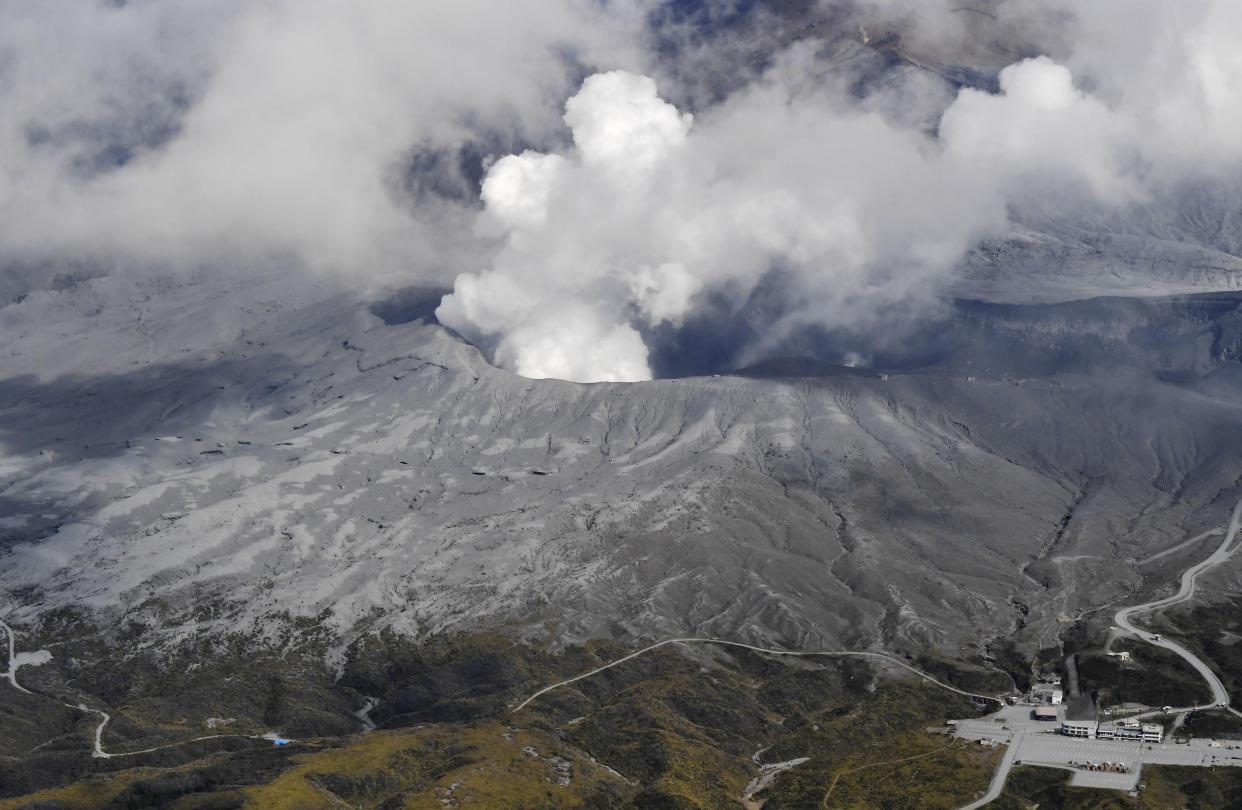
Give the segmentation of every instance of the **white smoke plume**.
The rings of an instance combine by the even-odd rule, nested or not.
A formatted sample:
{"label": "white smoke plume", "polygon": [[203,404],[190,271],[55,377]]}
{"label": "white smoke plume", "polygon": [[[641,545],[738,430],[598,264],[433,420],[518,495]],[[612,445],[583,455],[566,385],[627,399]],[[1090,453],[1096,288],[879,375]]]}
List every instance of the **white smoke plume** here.
{"label": "white smoke plume", "polygon": [[505,244],[486,271],[461,275],[437,314],[443,322],[469,335],[497,337],[496,360],[523,375],[587,381],[649,379],[648,352],[636,327],[679,321],[692,310],[698,291],[727,284],[744,295],[777,262],[794,268],[806,303],[800,315],[841,325],[864,325],[887,304],[927,290],[980,234],[1001,224],[1000,208],[961,161],[937,149],[919,133],[892,126],[878,113],[852,110],[841,100],[789,82],[780,72],[693,120],[660,98],[654,80],[620,71],[591,76],[565,107],[575,147],[564,155],[524,154],[504,157],[491,166],[482,190],[486,209],[481,227],[504,233]]}
{"label": "white smoke plume", "polygon": [[[440,320],[488,347],[496,362],[523,375],[588,381],[650,378],[650,336],[691,317],[710,294],[740,301],[777,270],[786,304],[768,337],[773,343],[805,323],[871,331],[887,329],[893,312],[936,301],[973,245],[1051,212],[1065,219],[1164,215],[1184,188],[1210,183],[1235,204],[1242,165],[1242,5],[1233,0],[982,0],[969,10],[943,0],[861,0],[848,17],[834,1],[817,29],[774,13],[768,39],[778,53],[750,61],[747,41],[682,32],[694,45],[680,71],[661,62],[648,37],[655,0],[456,0],[449,2],[262,0],[85,2],[0,0],[0,269],[81,263],[166,269],[280,265],[345,277],[363,286],[455,283],[439,310]],[[411,189],[412,165],[420,154],[455,156],[469,144],[492,153],[478,200]],[[898,30],[917,58],[865,83],[850,72],[874,59],[877,37]],[[956,88],[932,69],[960,60],[999,80],[994,92]],[[729,61],[729,86],[703,79],[716,52]],[[469,178],[449,177],[459,192],[472,188]]]}
{"label": "white smoke plume", "polygon": [[[725,287],[743,297],[774,265],[793,270],[799,303],[772,332],[807,323],[875,329],[889,305],[911,297],[932,295],[975,241],[1001,232],[1010,211],[1113,211],[1151,201],[1170,180],[1184,179],[1191,170],[1235,162],[1242,148],[1236,117],[1242,106],[1238,51],[1220,33],[1242,13],[1224,2],[1191,2],[1187,10],[1166,14],[1154,3],[1142,8],[1151,18],[1173,18],[1173,35],[1156,25],[1148,33],[1167,76],[1137,70],[1147,93],[1137,94],[1125,60],[1136,54],[1106,39],[1117,26],[1090,27],[1065,55],[1081,74],[1045,56],[1021,60],[1000,71],[998,93],[965,88],[950,103],[930,136],[837,92],[814,86],[814,59],[796,47],[763,79],[692,120],[661,99],[651,79],[619,72],[591,76],[565,107],[575,147],[564,154],[527,153],[500,158],[490,169],[484,188],[484,228],[504,235],[503,247],[486,271],[462,274],[438,313],[444,322],[473,337],[495,340],[497,361],[524,375],[586,381],[647,379],[651,373],[641,331],[666,321],[677,322],[693,310],[697,292]],[[1093,21],[1117,22],[1134,9],[1123,3],[1082,12]],[[1096,50],[1084,38],[1101,37]]]}

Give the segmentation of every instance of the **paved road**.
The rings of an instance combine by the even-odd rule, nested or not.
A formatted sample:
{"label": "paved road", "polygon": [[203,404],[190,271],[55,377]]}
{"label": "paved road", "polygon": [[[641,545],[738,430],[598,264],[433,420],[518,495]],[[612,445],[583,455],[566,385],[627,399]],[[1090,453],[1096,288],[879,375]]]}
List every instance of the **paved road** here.
{"label": "paved road", "polygon": [[1018,730],[1012,738],[1002,759],[984,796],[958,809],[961,810],[975,810],[988,804],[998,798],[1001,794],[1020,747],[1024,732]]}
{"label": "paved road", "polygon": [[17,669],[16,665],[15,634],[9,625],[0,619],[0,626],[5,632],[7,639],[7,669],[4,675],[14,689],[29,694],[33,694],[19,684],[16,678]]}
{"label": "paved road", "polygon": [[965,696],[1005,705],[1000,698],[968,692],[951,686],[942,682],[893,656],[883,653],[867,651],[795,651],[764,648],[739,642],[710,638],[673,638],[655,643],[616,660],[574,677],[544,687],[521,702],[510,713],[516,713],[541,696],[554,690],[588,678],[659,648],[672,644],[713,644],[741,648],[772,655],[804,657],[864,657],[877,659],[904,669],[931,683],[949,691]]}
{"label": "paved road", "polygon": [[[1172,651],[1188,662],[1207,682],[1213,694],[1213,702],[1223,707],[1230,706],[1230,697],[1219,677],[1205,662],[1181,645],[1135,626],[1131,621],[1132,617],[1188,601],[1193,598],[1199,576],[1227,561],[1236,550],[1233,546],[1242,524],[1242,501],[1239,501],[1233,512],[1223,540],[1216,550],[1205,559],[1183,572],[1179,591],[1172,596],[1143,604],[1119,609],[1114,618],[1115,625],[1149,643]],[[1199,707],[1182,707],[1188,709]]]}
{"label": "paved road", "polygon": [[109,714],[102,710],[89,707],[84,704],[79,704],[75,707],[83,712],[97,714],[101,719],[95,730],[94,737],[94,746],[92,754],[93,758],[109,758],[113,755],[105,751],[102,746],[102,734],[104,729],[109,722],[111,718]]}
{"label": "paved road", "polygon": [[[1181,577],[1179,590],[1172,596],[1118,610],[1113,620],[1116,626],[1150,644],[1170,650],[1188,662],[1204,679],[1212,690],[1214,702],[1242,719],[1242,713],[1231,707],[1229,694],[1217,675],[1204,661],[1180,644],[1164,638],[1136,626],[1130,621],[1133,617],[1191,600],[1194,596],[1199,576],[1231,559],[1236,550],[1234,543],[1242,526],[1242,501],[1239,501],[1232,513],[1223,541],[1212,554],[1202,561],[1184,571]],[[985,796],[959,810],[976,810],[999,797],[1022,740],[1023,732],[1019,731],[1014,734],[1005,757],[1002,761]],[[1220,532],[1215,528],[1160,554],[1147,558],[1146,562]],[[1162,709],[1136,715],[1134,719],[1164,713]],[[1201,707],[1178,707],[1173,712],[1189,712]],[[1058,748],[1065,744],[1057,741]]]}

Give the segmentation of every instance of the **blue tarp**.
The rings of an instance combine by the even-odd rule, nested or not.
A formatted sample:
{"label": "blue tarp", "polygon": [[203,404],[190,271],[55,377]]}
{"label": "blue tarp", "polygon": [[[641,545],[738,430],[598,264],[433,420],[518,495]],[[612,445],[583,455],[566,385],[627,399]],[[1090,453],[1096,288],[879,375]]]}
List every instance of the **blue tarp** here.
{"label": "blue tarp", "polygon": [[274,745],[281,746],[289,744],[292,740],[281,738],[277,738],[273,740]]}

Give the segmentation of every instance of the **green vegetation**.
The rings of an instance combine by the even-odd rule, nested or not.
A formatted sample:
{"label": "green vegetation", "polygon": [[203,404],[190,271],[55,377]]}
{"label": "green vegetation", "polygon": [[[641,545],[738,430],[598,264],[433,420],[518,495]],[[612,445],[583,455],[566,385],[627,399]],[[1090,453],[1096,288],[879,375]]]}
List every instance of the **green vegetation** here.
{"label": "green vegetation", "polygon": [[300,763],[269,784],[246,791],[248,806],[284,810],[324,810],[345,806],[361,808],[441,808],[453,800],[469,807],[494,808],[615,807],[631,789],[623,780],[544,733],[515,729],[497,721],[471,726],[455,726],[375,732],[344,747],[299,757]]}
{"label": "green vegetation", "polygon": [[924,810],[952,810],[974,799],[977,792],[986,789],[1001,756],[1000,750],[982,748],[950,737],[911,732],[847,757],[835,768],[819,806],[826,808],[850,808],[854,810],[913,808]]}
{"label": "green vegetation", "polygon": [[440,799],[451,798],[476,808],[613,807],[632,789],[622,780],[543,733],[517,730],[496,722],[472,726],[449,725],[413,730],[383,731],[333,744],[314,744],[291,751],[272,749],[209,759],[195,766],[164,770],[136,768],[103,780],[93,780],[8,801],[0,800],[0,810],[15,810],[32,804],[70,808],[260,808],[264,810],[309,810],[339,808],[441,808]]}
{"label": "green vegetation", "polygon": [[[240,786],[259,784],[269,781],[293,764],[293,751],[266,746],[237,752],[203,756],[201,749],[190,765],[165,767],[125,765],[123,760],[90,760],[87,754],[87,762],[111,765],[110,771],[101,767],[70,785],[33,792],[18,799],[0,799],[0,810],[16,810],[41,801],[53,807],[57,803],[73,810],[89,808],[205,807],[204,801],[210,797],[213,803],[209,806],[238,806],[242,796],[234,789]],[[187,800],[199,800],[195,805]]]}
{"label": "green vegetation", "polygon": [[0,684],[0,735],[0,757],[25,755],[34,748],[47,742],[49,738],[72,734],[82,723],[82,713],[68,707],[52,703],[44,698],[25,694],[9,688],[6,681]]}
{"label": "green vegetation", "polygon": [[1131,659],[1124,664],[1101,653],[1080,654],[1078,658],[1079,688],[1085,692],[1093,690],[1098,693],[1098,705],[1104,707],[1124,703],[1139,703],[1151,706],[1187,706],[1210,702],[1211,695],[1203,679],[1178,656],[1170,651],[1149,645],[1124,645],[1116,644],[1114,650],[1131,650]]}
{"label": "green vegetation", "polygon": [[[933,653],[925,653],[916,659],[915,664],[918,668],[944,682],[963,690],[986,695],[1005,694],[1013,689],[1012,678],[1004,672],[999,672],[985,661],[978,657],[967,661],[949,659]],[[1029,679],[1029,668],[1026,677]]]}
{"label": "green vegetation", "polygon": [[[339,685],[322,672],[301,678],[311,660],[295,660],[275,674],[252,662],[212,663],[216,693],[190,695],[185,702],[195,711],[236,717],[239,729],[299,723],[327,732],[301,735],[286,749],[238,738],[193,743],[131,758],[93,759],[89,756],[90,718],[77,714],[49,727],[52,743],[18,757],[0,758],[0,810],[28,807],[205,810],[252,808],[441,808],[455,803],[482,808],[670,808],[690,810],[738,806],[745,785],[758,774],[750,756],[761,749],[763,762],[809,758],[781,775],[755,798],[767,810],[838,808],[888,810],[958,807],[986,788],[1001,752],[926,731],[950,718],[982,714],[971,700],[910,677],[884,674],[862,659],[784,659],[722,647],[666,647],[545,695],[515,715],[508,708],[539,687],[619,658],[629,651],[614,643],[592,642],[553,654],[492,633],[438,638],[417,646],[388,634],[372,637],[353,650]],[[1148,767],[1140,797],[1067,787],[1065,772],[1018,767],[997,808],[1068,807],[1083,810],[1151,810],[1172,807],[1217,810],[1242,805],[1242,772]],[[123,690],[122,729],[105,743],[114,748],[198,733],[194,724],[153,720],[183,715],[165,687]],[[1004,691],[1009,677],[974,662],[928,657],[917,662],[948,682],[982,692]],[[1090,668],[1101,656],[1086,656],[1088,676],[1119,697],[1137,688],[1132,673]],[[347,713],[360,705],[359,693],[383,698],[371,715],[383,728],[364,736]],[[1232,719],[1202,712],[1187,721],[1192,733],[1222,732]],[[211,676],[185,675],[197,689],[212,685]],[[9,702],[12,717],[20,717],[35,704]],[[41,689],[55,687],[55,672],[42,674]],[[316,727],[320,712],[338,715]],[[138,681],[150,686],[157,678],[145,672]],[[28,723],[33,748],[38,728]],[[1165,662],[1143,660],[1153,670]]]}
{"label": "green vegetation", "polygon": [[1175,610],[1162,618],[1160,630],[1182,641],[1190,649],[1212,663],[1234,702],[1242,706],[1242,599],[1234,599],[1188,609]]}
{"label": "green vegetation", "polygon": [[[811,757],[808,762],[784,774],[769,791],[767,810],[818,806],[834,776],[857,765],[894,759],[903,751],[921,753],[932,747],[950,742],[947,737],[927,735],[921,729],[942,724],[947,717],[973,717],[981,712],[971,701],[920,682],[879,680],[874,691],[826,707],[782,737],[766,758],[779,761],[801,756]],[[984,768],[976,774],[976,761],[947,756],[937,761],[955,784],[949,795],[957,795],[959,787],[967,798],[986,787],[990,774]],[[947,783],[920,793],[918,783],[912,782],[897,796],[889,796],[880,807],[917,806],[922,798],[946,789]],[[875,777],[867,774],[845,795],[855,795]],[[935,762],[909,765],[913,769],[934,767]]]}
{"label": "green vegetation", "polygon": [[73,747],[47,746],[20,758],[0,758],[0,797],[17,796],[84,781],[91,783],[110,783],[120,775],[121,780],[136,778],[134,772],[174,770],[189,763],[200,763],[214,755],[236,755],[239,768],[259,767],[254,758],[258,752],[266,752],[273,747],[266,742],[237,738],[231,738],[191,743],[140,756],[93,759],[88,741],[95,725],[84,721],[80,727],[81,744]]}
{"label": "green vegetation", "polygon": [[1007,638],[999,638],[992,641],[988,647],[988,652],[994,666],[999,668],[1010,676],[1018,691],[1024,692],[1029,690],[1032,684],[1032,660],[1025,657],[1017,648],[1014,642]]}
{"label": "green vegetation", "polygon": [[382,726],[403,726],[429,722],[456,722],[500,715],[537,685],[574,675],[630,652],[614,645],[593,643],[570,648],[555,656],[531,646],[518,644],[499,634],[486,633],[435,637],[417,645],[386,632],[363,639],[351,650],[350,661],[339,684],[361,694],[382,695],[384,700],[371,717]]}
{"label": "green vegetation", "polygon": [[1200,737],[1224,739],[1242,739],[1242,720],[1230,713],[1222,710],[1194,712],[1188,715],[1181,729],[1181,734],[1192,737]]}
{"label": "green vegetation", "polygon": [[708,668],[675,650],[666,648],[607,672],[597,681],[582,682],[582,694],[549,695],[546,709],[573,722],[567,729],[567,738],[645,787],[634,803],[636,807],[717,807],[735,803],[747,782],[757,774],[749,755],[776,742],[766,760],[789,758],[778,752],[783,735],[812,723],[817,715],[860,701],[874,677],[868,665],[854,659],[810,663],[775,660],[752,652],[732,650],[712,658]]}
{"label": "green vegetation", "polygon": [[[1133,640],[1118,641],[1111,646],[1114,652],[1129,651],[1131,659],[1123,664],[1116,658],[1105,655],[1104,646],[1109,632],[1107,624],[1098,619],[1094,623],[1080,622],[1068,628],[1062,636],[1066,653],[1076,653],[1080,690],[1085,694],[1094,692],[1100,708],[1130,702],[1159,707],[1164,705],[1181,706],[1198,705],[1211,701],[1211,694],[1203,680],[1181,657],[1168,650]],[[1157,618],[1143,617],[1152,629],[1156,629]],[[1179,633],[1169,632],[1170,637],[1184,642],[1186,637]]]}
{"label": "green vegetation", "polygon": [[[35,753],[0,761],[0,810],[41,802],[46,806],[138,808],[334,807],[437,808],[456,801],[479,807],[713,808],[735,806],[746,784],[758,774],[750,756],[765,747],[764,762],[810,756],[810,761],[783,774],[760,796],[770,809],[818,806],[829,783],[845,771],[908,752],[918,761],[862,770],[838,780],[842,798],[857,807],[917,806],[919,795],[969,796],[987,784],[991,752],[969,750],[922,729],[981,711],[969,700],[905,675],[881,675],[862,659],[780,659],[734,648],[668,646],[548,694],[515,715],[508,708],[539,687],[622,657],[629,651],[613,643],[590,643],[553,654],[491,633],[440,638],[418,645],[386,634],[370,638],[354,649],[338,685],[301,658],[272,673],[262,662],[241,661],[231,670],[218,659],[199,673],[169,676],[193,692],[182,700],[136,660],[119,664],[142,686],[113,690],[118,731],[104,736],[112,751],[200,734],[204,716],[237,717],[229,729],[304,728],[287,749],[238,737],[185,744],[130,758],[92,759],[89,754],[91,719],[78,714],[72,727]],[[979,688],[1001,686],[976,661],[962,664],[938,658],[931,662],[944,679]],[[349,713],[360,705],[360,693],[383,698],[371,715],[382,729],[363,736]],[[47,692],[73,689],[53,674],[39,686]],[[320,724],[319,713],[335,715]]]}

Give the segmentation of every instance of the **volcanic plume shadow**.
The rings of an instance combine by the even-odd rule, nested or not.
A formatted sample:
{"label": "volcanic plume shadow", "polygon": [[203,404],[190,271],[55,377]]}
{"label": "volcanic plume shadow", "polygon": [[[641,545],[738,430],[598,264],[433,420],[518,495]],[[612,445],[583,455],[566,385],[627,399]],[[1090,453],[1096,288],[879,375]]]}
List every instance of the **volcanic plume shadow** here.
{"label": "volcanic plume shadow", "polygon": [[146,366],[125,374],[98,376],[66,376],[43,382],[33,375],[0,379],[0,450],[9,460],[21,460],[22,474],[6,476],[0,486],[0,547],[46,536],[62,524],[94,509],[88,488],[65,481],[56,497],[44,495],[32,500],[23,484],[29,472],[55,465],[62,469],[77,463],[143,455],[144,448],[163,439],[184,441],[185,453],[211,453],[217,445],[203,438],[204,428],[220,410],[249,411],[261,403],[279,407],[282,386],[295,379],[299,369],[292,359],[281,355],[263,356],[203,363],[168,363]]}
{"label": "volcanic plume shadow", "polygon": [[760,376],[819,376],[849,367],[867,367],[875,370],[937,372],[996,378],[1027,377],[1119,367],[1141,369],[1171,380],[1187,382],[1200,379],[1223,367],[1236,365],[1242,354],[1242,293],[1230,292],[1160,298],[1104,297],[1051,304],[1007,304],[968,300],[954,300],[942,313],[894,313],[892,324],[864,331],[843,330],[812,324],[790,331],[777,341],[767,337],[789,310],[778,292],[759,289],[742,305],[731,307],[723,297],[708,299],[696,315],[677,328],[665,325],[646,334],[656,377],[669,378],[763,370]]}

